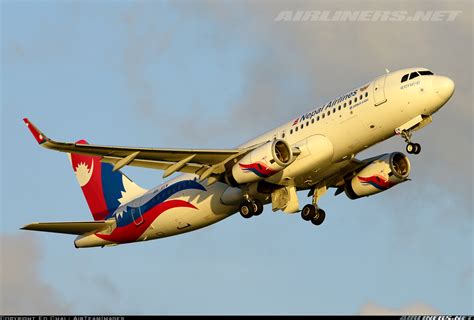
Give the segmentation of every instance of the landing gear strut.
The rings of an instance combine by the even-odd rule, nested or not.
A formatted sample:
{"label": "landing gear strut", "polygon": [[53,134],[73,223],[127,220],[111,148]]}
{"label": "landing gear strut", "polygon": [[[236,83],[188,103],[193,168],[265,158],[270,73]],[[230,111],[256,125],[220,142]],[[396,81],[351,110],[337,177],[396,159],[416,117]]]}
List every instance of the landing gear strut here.
{"label": "landing gear strut", "polygon": [[263,204],[260,200],[256,199],[252,200],[248,199],[242,202],[239,209],[241,216],[247,219],[253,217],[251,216],[256,216],[260,215],[263,211]]}
{"label": "landing gear strut", "polygon": [[404,139],[407,144],[406,149],[407,153],[412,154],[419,154],[421,151],[421,145],[417,143],[412,143],[411,140],[412,135],[410,131],[403,130],[400,134]]}
{"label": "landing gear strut", "polygon": [[301,216],[303,220],[307,221],[311,221],[314,225],[318,225],[322,224],[325,219],[325,211],[317,206],[317,202],[318,198],[324,194],[327,190],[325,185],[323,186],[316,186],[312,191],[313,195],[312,204],[308,204],[304,206],[301,212]]}

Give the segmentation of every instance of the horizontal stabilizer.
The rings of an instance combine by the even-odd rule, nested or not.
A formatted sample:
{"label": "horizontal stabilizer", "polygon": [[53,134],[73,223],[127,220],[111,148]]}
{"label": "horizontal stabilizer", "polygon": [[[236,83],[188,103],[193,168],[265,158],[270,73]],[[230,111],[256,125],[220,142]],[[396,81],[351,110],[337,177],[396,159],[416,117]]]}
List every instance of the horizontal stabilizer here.
{"label": "horizontal stabilizer", "polygon": [[24,230],[28,230],[48,232],[68,234],[81,235],[89,232],[101,230],[114,223],[112,219],[111,221],[97,221],[75,222],[46,222],[32,223],[25,226],[20,229]]}

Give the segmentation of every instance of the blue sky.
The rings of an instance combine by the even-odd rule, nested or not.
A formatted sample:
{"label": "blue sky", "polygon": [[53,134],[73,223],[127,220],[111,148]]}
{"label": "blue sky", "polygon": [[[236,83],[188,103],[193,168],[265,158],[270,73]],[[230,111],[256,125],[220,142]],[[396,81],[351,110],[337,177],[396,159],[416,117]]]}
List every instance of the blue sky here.
{"label": "blue sky", "polygon": [[[420,305],[445,314],[473,314],[472,105],[472,5],[467,2],[435,2],[431,8],[424,2],[386,2],[384,10],[462,10],[462,14],[453,22],[423,23],[279,23],[272,21],[281,10],[356,10],[354,3],[306,2],[210,2],[118,1],[112,2],[2,1],[1,127],[2,137],[1,173],[2,307],[4,311],[25,313],[136,314],[354,314],[373,304],[392,311]],[[295,215],[272,212],[268,207],[260,217],[246,220],[237,215],[202,230],[166,239],[102,249],[78,250],[73,247],[73,236],[19,232],[20,226],[35,221],[87,220],[92,219],[65,155],[39,148],[20,119],[27,116],[51,138],[68,141],[83,138],[98,144],[165,147],[230,148],[380,75],[385,68],[394,69],[423,65],[456,81],[456,93],[446,107],[436,115],[433,124],[414,136],[424,146],[421,155],[412,158],[412,180],[374,197],[353,201],[329,192],[320,203],[327,213],[326,222],[318,229]],[[125,172],[144,188],[162,183],[160,171],[126,167]],[[362,158],[405,148],[402,140],[395,138],[358,155]],[[12,292],[25,298],[12,305],[5,304]],[[377,6],[374,2],[360,2],[368,10]],[[310,201],[302,192],[300,203]]]}

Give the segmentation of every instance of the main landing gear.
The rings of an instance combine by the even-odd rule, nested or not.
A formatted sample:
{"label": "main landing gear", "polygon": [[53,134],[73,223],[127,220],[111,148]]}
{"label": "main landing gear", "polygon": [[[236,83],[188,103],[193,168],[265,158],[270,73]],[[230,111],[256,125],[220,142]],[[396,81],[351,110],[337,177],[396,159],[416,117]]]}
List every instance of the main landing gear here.
{"label": "main landing gear", "polygon": [[320,185],[313,188],[308,195],[309,197],[312,193],[312,204],[308,204],[304,206],[301,212],[301,216],[303,220],[307,221],[311,221],[315,225],[321,225],[325,219],[326,215],[324,210],[318,207],[317,202],[319,198],[326,193],[327,189],[325,185]]}
{"label": "main landing gear", "polygon": [[410,131],[403,130],[400,134],[404,139],[407,144],[406,149],[407,153],[412,154],[419,154],[421,151],[421,145],[417,143],[412,143],[411,140],[412,135]]}
{"label": "main landing gear", "polygon": [[303,207],[303,208],[301,212],[301,217],[306,221],[311,221],[314,225],[318,225],[322,224],[325,219],[325,212],[324,210],[319,208],[312,204],[308,204]]}
{"label": "main landing gear", "polygon": [[239,210],[241,215],[245,218],[251,218],[252,216],[256,216],[260,215],[263,211],[263,204],[260,200],[256,199],[252,200],[248,199],[241,202]]}

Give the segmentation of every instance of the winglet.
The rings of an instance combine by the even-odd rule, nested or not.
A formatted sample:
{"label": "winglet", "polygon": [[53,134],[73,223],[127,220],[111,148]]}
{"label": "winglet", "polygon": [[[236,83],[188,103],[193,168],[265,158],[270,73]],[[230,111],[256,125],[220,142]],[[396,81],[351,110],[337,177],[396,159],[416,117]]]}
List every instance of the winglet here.
{"label": "winglet", "polygon": [[27,126],[38,143],[41,144],[49,140],[36,126],[27,119],[29,118],[24,118],[23,120]]}

